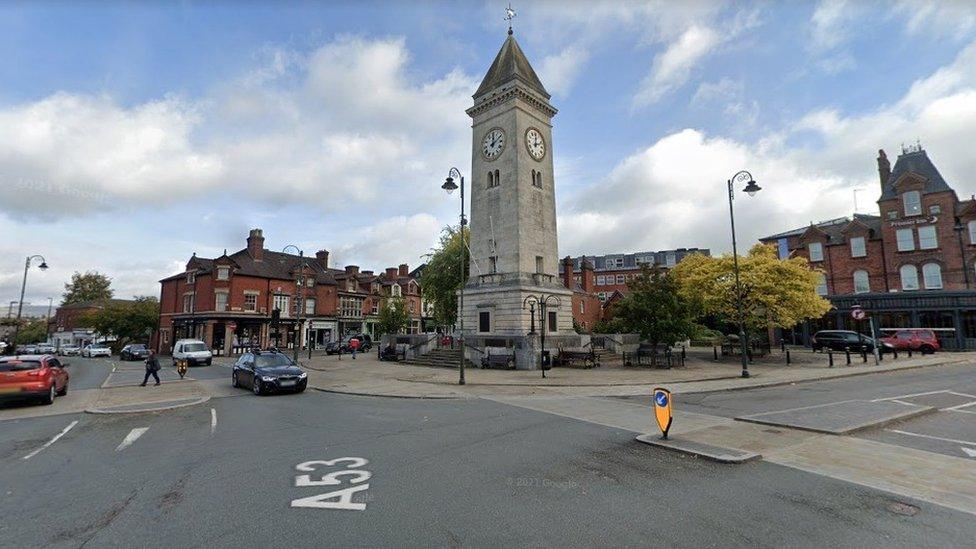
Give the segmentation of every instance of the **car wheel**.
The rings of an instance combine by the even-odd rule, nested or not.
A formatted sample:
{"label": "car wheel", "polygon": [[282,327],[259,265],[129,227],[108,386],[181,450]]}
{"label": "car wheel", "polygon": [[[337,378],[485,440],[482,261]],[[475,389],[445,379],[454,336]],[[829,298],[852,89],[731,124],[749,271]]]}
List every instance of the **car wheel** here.
{"label": "car wheel", "polygon": [[61,390],[57,392],[58,397],[59,396],[64,396],[67,394],[68,390],[68,383],[66,382]]}
{"label": "car wheel", "polygon": [[238,374],[235,370],[232,374],[232,386],[235,388],[239,388],[240,386],[238,375]]}
{"label": "car wheel", "polygon": [[56,396],[56,387],[54,383],[52,383],[49,389],[48,393],[44,398],[43,402],[47,405],[50,405],[54,403]]}
{"label": "car wheel", "polygon": [[935,350],[932,346],[926,345],[920,346],[920,350],[922,354],[932,354],[936,351]]}
{"label": "car wheel", "polygon": [[252,380],[252,390],[254,394],[254,395],[259,396],[262,394],[261,387],[261,382],[260,380],[256,378]]}

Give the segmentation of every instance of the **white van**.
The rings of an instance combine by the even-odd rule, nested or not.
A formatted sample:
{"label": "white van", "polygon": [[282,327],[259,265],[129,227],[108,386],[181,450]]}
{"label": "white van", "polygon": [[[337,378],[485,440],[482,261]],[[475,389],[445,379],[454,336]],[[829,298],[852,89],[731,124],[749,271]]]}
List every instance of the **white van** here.
{"label": "white van", "polygon": [[176,360],[187,360],[188,366],[203,365],[211,365],[213,356],[211,352],[203,341],[194,339],[183,339],[176,341],[172,356],[175,366]]}

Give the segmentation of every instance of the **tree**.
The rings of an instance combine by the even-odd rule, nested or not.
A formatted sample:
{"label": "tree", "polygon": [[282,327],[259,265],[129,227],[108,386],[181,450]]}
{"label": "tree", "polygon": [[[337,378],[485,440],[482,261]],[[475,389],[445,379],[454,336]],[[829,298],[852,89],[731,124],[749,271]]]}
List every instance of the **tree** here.
{"label": "tree", "polygon": [[[810,267],[806,258],[798,257],[780,260],[773,246],[758,244],[739,260],[744,325],[752,331],[762,331],[769,327],[789,328],[806,319],[822,317],[831,307],[830,303],[815,292],[822,274]],[[701,254],[693,254],[684,258],[671,272],[678,283],[683,296],[693,303],[699,315],[713,315],[732,324],[738,324],[733,258],[730,254],[712,258]]]}
{"label": "tree", "polygon": [[[451,326],[457,321],[458,293],[463,283],[467,281],[470,270],[470,259],[468,247],[462,244],[462,238],[456,227],[446,227],[442,232],[438,248],[428,255],[428,260],[421,279],[424,298],[430,303],[435,321],[442,326]],[[461,256],[463,252],[465,268],[462,281],[461,268]],[[466,243],[469,239],[469,232],[466,227],[463,234]]]}
{"label": "tree", "polygon": [[73,274],[70,282],[65,284],[65,290],[63,297],[62,305],[66,305],[76,303],[88,301],[102,301],[112,298],[114,291],[110,288],[111,282],[110,278],[96,271],[89,271],[84,274],[77,272]]}
{"label": "tree", "polygon": [[406,329],[410,321],[410,317],[406,307],[406,300],[402,297],[392,297],[385,300],[382,304],[379,311],[377,325],[380,334],[395,334],[400,333]]}
{"label": "tree", "polygon": [[674,345],[677,341],[690,338],[695,330],[695,310],[691,303],[680,291],[679,285],[673,277],[658,270],[651,270],[646,264],[639,275],[628,284],[630,292],[614,306],[614,323],[627,332],[640,334],[641,338],[655,346],[659,344]]}
{"label": "tree", "polygon": [[18,333],[15,343],[19,345],[35,343],[46,341],[48,334],[48,330],[47,321],[43,319],[38,319],[23,323],[21,328]]}
{"label": "tree", "polygon": [[134,301],[111,303],[104,308],[88,314],[82,318],[81,322],[102,336],[112,336],[116,338],[115,346],[119,348],[133,341],[143,341],[147,340],[152,331],[156,327],[159,315],[159,302],[154,296],[135,297]]}

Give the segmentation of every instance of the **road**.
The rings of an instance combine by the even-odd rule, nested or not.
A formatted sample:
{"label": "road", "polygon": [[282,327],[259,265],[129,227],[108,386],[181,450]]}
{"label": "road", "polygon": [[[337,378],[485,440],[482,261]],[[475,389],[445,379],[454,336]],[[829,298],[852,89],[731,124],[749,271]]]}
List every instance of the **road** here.
{"label": "road", "polygon": [[[820,547],[826,545],[869,547],[915,546],[958,547],[969,545],[976,534],[972,515],[763,461],[732,467],[691,458],[635,442],[631,432],[480,399],[461,401],[390,399],[321,393],[256,397],[242,390],[238,396],[213,399],[206,404],[163,412],[112,416],[71,414],[0,421],[0,482],[5,494],[0,506],[0,537],[6,545],[21,547],[141,546],[158,547],[452,546],[465,545],[575,546],[620,545]],[[191,369],[193,375],[226,375],[226,368]],[[112,370],[108,364],[91,368],[93,381]],[[347,489],[348,501],[339,496],[314,498]]]}

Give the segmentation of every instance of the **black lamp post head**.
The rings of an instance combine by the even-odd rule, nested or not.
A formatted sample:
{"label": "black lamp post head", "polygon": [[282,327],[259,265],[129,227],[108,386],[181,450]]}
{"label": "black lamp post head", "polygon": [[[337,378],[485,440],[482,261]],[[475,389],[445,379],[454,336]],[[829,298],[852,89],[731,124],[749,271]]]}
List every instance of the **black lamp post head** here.
{"label": "black lamp post head", "polygon": [[448,194],[452,194],[458,187],[453,178],[454,177],[448,176],[445,182],[442,187]]}
{"label": "black lamp post head", "polygon": [[42,261],[43,262],[39,265],[39,269],[43,271],[48,269],[48,264],[47,266],[46,262]]}
{"label": "black lamp post head", "polygon": [[750,197],[755,196],[756,193],[762,189],[754,180],[750,179],[743,191],[747,193]]}

